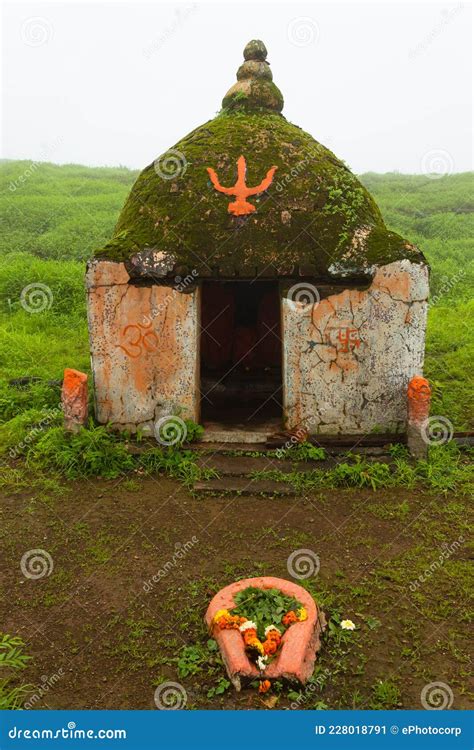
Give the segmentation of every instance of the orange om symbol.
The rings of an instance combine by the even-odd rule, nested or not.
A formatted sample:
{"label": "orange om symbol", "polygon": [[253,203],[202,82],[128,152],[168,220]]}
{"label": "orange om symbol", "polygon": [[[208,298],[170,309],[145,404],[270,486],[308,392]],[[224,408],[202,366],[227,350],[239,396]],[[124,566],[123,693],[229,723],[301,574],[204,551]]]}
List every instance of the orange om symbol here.
{"label": "orange om symbol", "polygon": [[[155,332],[151,330],[146,330],[151,327],[151,321],[147,325],[141,324],[129,324],[123,328],[121,335],[124,339],[129,335],[128,340],[124,343],[127,345],[117,344],[115,346],[121,348],[130,358],[138,358],[143,352],[143,350],[150,351],[156,351],[158,344],[158,338]],[[145,333],[139,329],[144,329]]]}

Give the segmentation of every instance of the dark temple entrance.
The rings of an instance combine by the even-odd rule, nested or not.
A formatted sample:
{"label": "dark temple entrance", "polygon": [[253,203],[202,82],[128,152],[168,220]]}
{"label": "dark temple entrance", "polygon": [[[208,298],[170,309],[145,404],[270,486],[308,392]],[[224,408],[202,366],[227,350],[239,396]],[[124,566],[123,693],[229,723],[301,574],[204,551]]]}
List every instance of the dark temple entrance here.
{"label": "dark temple entrance", "polygon": [[216,423],[223,426],[247,429],[280,429],[282,416],[282,346],[279,291],[277,281],[203,281],[201,309],[201,419],[202,423]]}

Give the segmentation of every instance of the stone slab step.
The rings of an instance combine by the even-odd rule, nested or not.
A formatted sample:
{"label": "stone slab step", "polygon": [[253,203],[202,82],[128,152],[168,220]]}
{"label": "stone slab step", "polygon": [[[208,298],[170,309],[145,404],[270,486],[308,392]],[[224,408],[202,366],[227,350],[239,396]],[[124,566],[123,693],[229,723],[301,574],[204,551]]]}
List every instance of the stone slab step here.
{"label": "stone slab step", "polygon": [[262,456],[261,457],[231,456],[217,454],[208,456],[199,454],[196,458],[198,465],[203,468],[211,468],[216,470],[220,476],[246,476],[254,472],[259,471],[279,470],[283,472],[288,472],[295,471],[306,473],[316,469],[328,469],[335,465],[335,459],[321,461],[301,462],[297,462],[285,460],[279,460],[275,458]]}
{"label": "stone slab step", "polygon": [[220,430],[216,429],[211,431],[206,430],[200,439],[201,443],[207,443],[220,442],[232,445],[236,443],[243,444],[253,443],[254,444],[266,444],[268,436],[265,432],[254,431],[250,430]]}
{"label": "stone slab step", "polygon": [[246,477],[228,477],[221,479],[216,479],[200,482],[196,482],[193,490],[200,493],[213,494],[238,495],[258,495],[262,494],[269,495],[292,496],[297,495],[296,491],[290,484],[268,480],[257,480],[253,481]]}

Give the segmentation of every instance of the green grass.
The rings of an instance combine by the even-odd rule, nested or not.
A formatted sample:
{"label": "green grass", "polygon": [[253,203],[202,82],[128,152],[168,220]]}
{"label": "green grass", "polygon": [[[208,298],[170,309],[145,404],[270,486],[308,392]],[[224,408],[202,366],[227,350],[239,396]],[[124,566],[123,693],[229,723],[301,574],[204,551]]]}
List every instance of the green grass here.
{"label": "green grass", "polygon": [[20,709],[26,696],[33,686],[29,685],[15,685],[17,673],[25,668],[30,658],[24,651],[24,642],[18,637],[13,637],[6,634],[0,633],[0,710],[11,710]]}

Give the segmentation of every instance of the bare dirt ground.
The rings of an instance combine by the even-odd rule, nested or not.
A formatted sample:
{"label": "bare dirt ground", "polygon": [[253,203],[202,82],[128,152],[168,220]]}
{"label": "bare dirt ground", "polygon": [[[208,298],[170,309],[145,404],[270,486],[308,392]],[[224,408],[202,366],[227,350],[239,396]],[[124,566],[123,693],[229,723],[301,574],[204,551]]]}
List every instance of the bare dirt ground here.
{"label": "bare dirt ground", "polygon": [[[371,491],[335,490],[300,498],[276,497],[195,497],[169,478],[136,477],[115,481],[98,480],[64,484],[61,490],[32,489],[3,496],[0,501],[1,579],[0,617],[3,631],[23,637],[32,660],[20,679],[33,685],[29,698],[35,708],[77,709],[155,709],[154,690],[164,680],[176,681],[186,690],[188,708],[288,708],[296,698],[286,685],[276,687],[271,701],[250,687],[239,694],[222,682],[225,672],[204,628],[203,615],[215,591],[239,577],[267,574],[288,578],[287,559],[296,549],[310,550],[320,558],[320,572],[302,581],[334,624],[341,617],[353,619],[358,629],[341,640],[338,627],[325,633],[314,682],[297,703],[302,708],[421,708],[421,690],[432,682],[443,682],[453,694],[453,708],[469,708],[468,603],[468,499],[406,490]],[[36,549],[47,550],[54,564],[50,574],[37,579],[24,576],[20,563],[26,552]]]}

